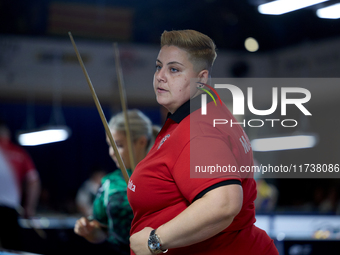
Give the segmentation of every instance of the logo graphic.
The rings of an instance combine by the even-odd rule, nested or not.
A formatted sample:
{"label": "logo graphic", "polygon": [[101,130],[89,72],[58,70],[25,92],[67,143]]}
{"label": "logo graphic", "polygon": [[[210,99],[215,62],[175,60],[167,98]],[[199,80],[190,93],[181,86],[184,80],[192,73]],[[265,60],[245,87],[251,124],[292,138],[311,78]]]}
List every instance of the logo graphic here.
{"label": "logo graphic", "polygon": [[[221,105],[222,105],[222,101],[216,90],[214,88],[207,84],[199,82],[196,82],[199,84],[203,86],[205,86],[215,93],[217,97],[218,98]],[[216,106],[217,106],[217,105],[216,101],[214,97],[208,90],[203,88],[199,86],[200,87],[196,87],[199,89],[204,91],[208,94],[210,95],[210,96],[213,100]]]}
{"label": "logo graphic", "polygon": [[[304,115],[308,116],[312,115],[306,108],[303,104],[308,102],[311,98],[311,95],[310,91],[304,88],[296,87],[281,87],[281,115],[284,116],[286,115],[286,111],[287,105],[295,105]],[[244,109],[245,101],[244,95],[241,89],[234,85],[228,84],[215,84],[215,88],[222,89],[227,89],[231,92],[233,100],[233,115],[244,115],[245,111]],[[270,115],[270,114],[274,113],[278,106],[278,87],[272,87],[272,105],[269,109],[263,110],[259,110],[254,107],[253,100],[253,88],[248,86],[247,91],[247,103],[249,111],[254,114],[260,116]],[[207,114],[206,110],[207,104],[206,98],[206,94],[202,94],[201,99],[201,103],[202,107],[201,112],[202,116]],[[215,89],[208,85],[203,83],[198,83],[205,86],[206,86],[216,94],[222,106],[222,103],[220,97],[215,90]],[[303,95],[305,97],[295,98],[288,98],[287,95],[291,93]],[[212,94],[207,90],[201,87],[197,88],[204,91],[211,96],[217,106],[215,99]]]}
{"label": "logo graphic", "polygon": [[136,186],[137,185],[134,185],[132,180],[130,179],[128,184],[128,188],[132,191],[135,192]]}
{"label": "logo graphic", "polygon": [[[213,100],[215,104],[216,107],[217,105],[216,101],[214,97],[208,90],[203,88],[205,86],[215,93],[221,105],[223,105],[222,102],[222,101],[219,95],[215,89],[209,85],[204,83],[198,82],[196,83],[201,84],[196,88],[205,92],[210,95],[210,96]],[[201,109],[201,113],[202,115],[206,115],[207,113],[207,98],[206,94],[202,94],[201,97],[201,105],[202,105]]]}
{"label": "logo graphic", "polygon": [[243,131],[244,135],[241,136],[241,138],[239,138],[239,140],[241,143],[243,147],[246,154],[250,151],[251,147],[251,144],[249,140],[247,135],[246,134],[244,130]]}
{"label": "logo graphic", "polygon": [[169,134],[165,136],[161,141],[157,149],[158,150],[162,145],[170,136],[170,134]]}

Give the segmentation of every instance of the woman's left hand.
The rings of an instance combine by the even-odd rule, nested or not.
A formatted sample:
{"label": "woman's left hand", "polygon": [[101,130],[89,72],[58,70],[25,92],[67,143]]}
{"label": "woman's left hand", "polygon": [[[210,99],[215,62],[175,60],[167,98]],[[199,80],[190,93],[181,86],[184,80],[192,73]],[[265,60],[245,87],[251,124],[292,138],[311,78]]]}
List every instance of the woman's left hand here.
{"label": "woman's left hand", "polygon": [[134,234],[130,237],[130,247],[136,255],[152,255],[148,247],[148,240],[150,233],[153,229],[149,227],[145,227],[144,229]]}

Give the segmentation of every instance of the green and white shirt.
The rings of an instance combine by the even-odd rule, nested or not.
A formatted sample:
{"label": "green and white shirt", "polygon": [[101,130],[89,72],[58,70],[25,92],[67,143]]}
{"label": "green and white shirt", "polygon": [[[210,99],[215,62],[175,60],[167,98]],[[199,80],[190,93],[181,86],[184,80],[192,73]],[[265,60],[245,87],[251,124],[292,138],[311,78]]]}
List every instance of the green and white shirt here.
{"label": "green and white shirt", "polygon": [[[102,182],[101,186],[98,191],[95,199],[93,205],[93,215],[94,219],[98,221],[102,224],[108,226],[108,242],[115,244],[129,244],[129,239],[131,224],[133,217],[133,213],[128,201],[127,196],[127,185],[120,170],[118,169],[113,172],[108,174],[102,178]],[[131,175],[131,170],[128,170],[128,174]]]}

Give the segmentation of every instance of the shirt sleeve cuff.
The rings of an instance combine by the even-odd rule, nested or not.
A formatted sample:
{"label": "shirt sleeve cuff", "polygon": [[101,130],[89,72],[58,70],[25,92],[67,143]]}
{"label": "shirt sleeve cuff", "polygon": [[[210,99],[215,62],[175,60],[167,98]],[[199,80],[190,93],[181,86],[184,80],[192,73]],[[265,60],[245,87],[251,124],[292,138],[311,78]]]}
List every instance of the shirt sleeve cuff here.
{"label": "shirt sleeve cuff", "polygon": [[207,188],[202,191],[197,195],[195,197],[192,202],[192,203],[198,199],[199,199],[205,195],[208,192],[216,188],[227,185],[236,184],[242,185],[240,180],[232,179],[231,180],[227,180],[214,184],[211,186]]}

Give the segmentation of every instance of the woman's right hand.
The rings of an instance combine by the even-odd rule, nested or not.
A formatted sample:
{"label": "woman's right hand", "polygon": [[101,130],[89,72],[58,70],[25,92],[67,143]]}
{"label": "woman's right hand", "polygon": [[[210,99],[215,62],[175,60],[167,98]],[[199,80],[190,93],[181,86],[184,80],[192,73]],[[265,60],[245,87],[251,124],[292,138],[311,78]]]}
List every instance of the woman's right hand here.
{"label": "woman's right hand", "polygon": [[106,232],[102,229],[101,225],[98,221],[94,220],[91,221],[84,217],[81,218],[77,220],[74,228],[74,232],[80,236],[84,237],[84,238],[90,242],[95,243],[100,243],[106,240],[107,236]]}

